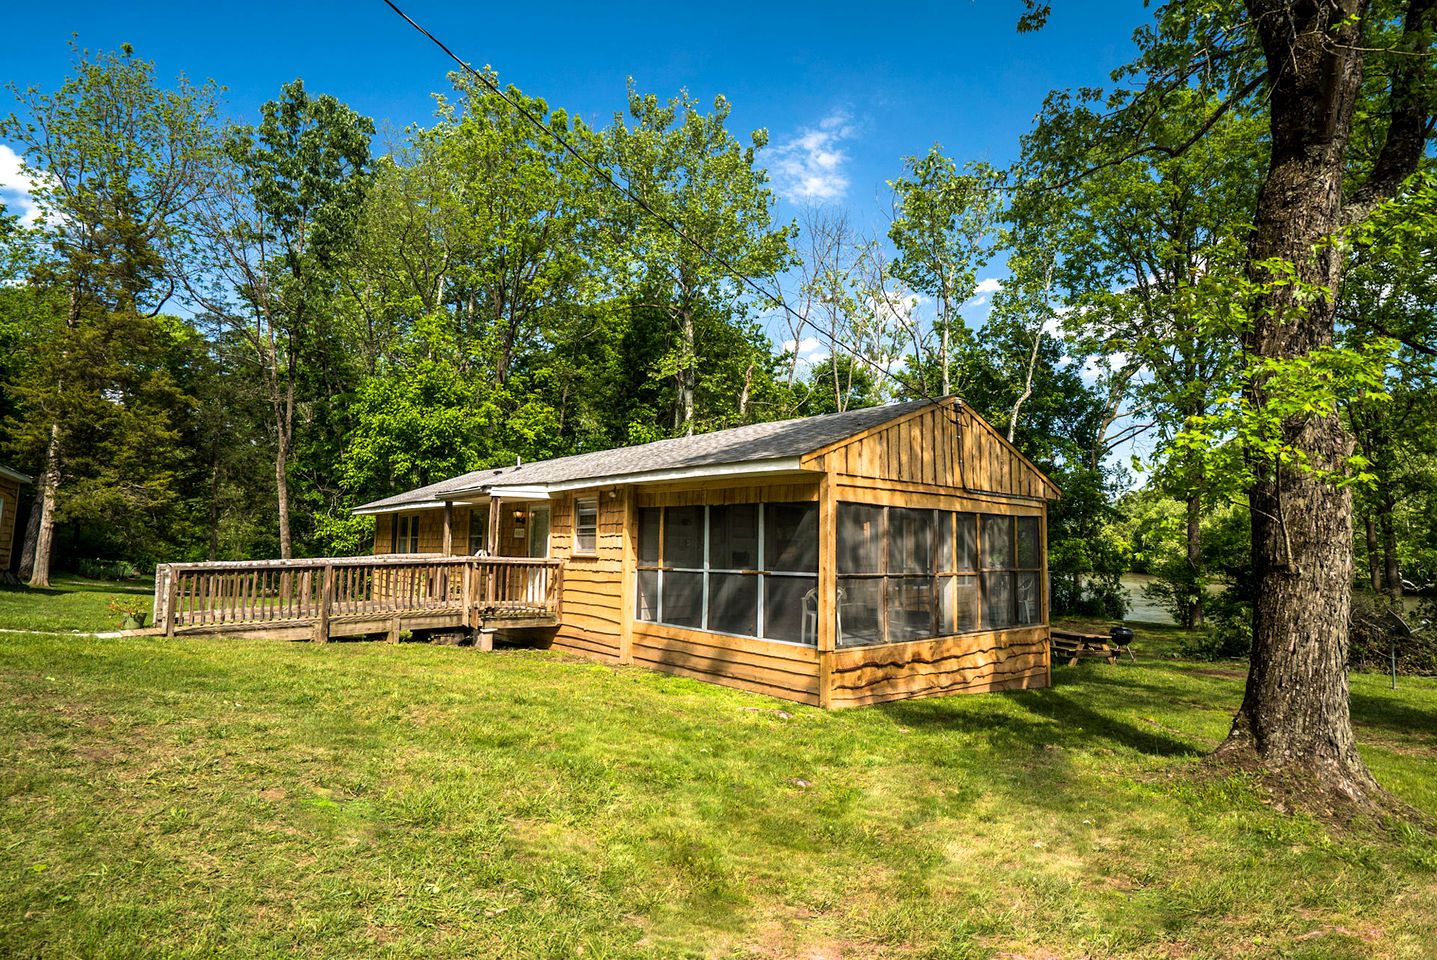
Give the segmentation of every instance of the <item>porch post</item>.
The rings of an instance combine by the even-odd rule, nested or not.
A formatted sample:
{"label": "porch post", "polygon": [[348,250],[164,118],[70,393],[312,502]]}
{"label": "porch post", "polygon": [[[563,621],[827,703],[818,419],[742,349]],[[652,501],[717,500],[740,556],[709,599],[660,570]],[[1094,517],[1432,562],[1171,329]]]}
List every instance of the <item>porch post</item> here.
{"label": "porch post", "polygon": [[836,647],[838,606],[836,568],[836,501],[833,475],[825,471],[819,482],[818,539],[818,566],[817,641],[819,705],[823,708],[830,708],[834,651]]}
{"label": "porch post", "polygon": [[453,502],[445,501],[443,505],[443,524],[442,553],[446,556],[452,555],[453,541]]}
{"label": "porch post", "polygon": [[[635,487],[626,486],[622,489],[620,504],[623,512],[622,535],[621,586],[619,663],[633,664],[632,647],[636,599],[637,553],[635,540],[637,527],[637,499]],[[602,515],[602,500],[600,511]]]}
{"label": "porch post", "polygon": [[487,542],[486,546],[490,556],[500,556],[499,538],[500,526],[500,514],[502,507],[502,498],[491,496],[489,509]]}

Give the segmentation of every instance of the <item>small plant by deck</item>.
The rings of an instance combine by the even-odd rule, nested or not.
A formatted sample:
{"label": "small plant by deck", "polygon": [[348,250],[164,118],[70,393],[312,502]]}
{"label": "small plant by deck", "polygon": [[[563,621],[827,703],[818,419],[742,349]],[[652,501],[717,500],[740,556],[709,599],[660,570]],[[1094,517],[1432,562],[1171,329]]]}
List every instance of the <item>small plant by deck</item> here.
{"label": "small plant by deck", "polygon": [[[1437,943],[1437,842],[1419,830],[1336,832],[1317,821],[1275,814],[1242,780],[1193,777],[1199,758],[1224,735],[1243,686],[1240,666],[1175,660],[1174,631],[1139,630],[1138,662],[1056,668],[1054,690],[917,701],[832,713],[638,669],[608,667],[549,653],[370,643],[311,644],[225,639],[109,638],[0,634],[0,956],[698,958],[1255,958],[1419,960]],[[1355,675],[1353,703],[1365,757],[1384,784],[1429,816],[1437,815],[1437,682],[1414,679],[1391,692],[1380,675]],[[23,609],[0,593],[0,624],[47,622],[57,627],[105,618],[106,593],[81,588],[34,595]]]}
{"label": "small plant by deck", "polygon": [[139,598],[121,598],[117,597],[109,601],[106,606],[110,613],[118,619],[119,625],[122,629],[131,630],[138,629],[144,626],[149,604],[146,600]]}

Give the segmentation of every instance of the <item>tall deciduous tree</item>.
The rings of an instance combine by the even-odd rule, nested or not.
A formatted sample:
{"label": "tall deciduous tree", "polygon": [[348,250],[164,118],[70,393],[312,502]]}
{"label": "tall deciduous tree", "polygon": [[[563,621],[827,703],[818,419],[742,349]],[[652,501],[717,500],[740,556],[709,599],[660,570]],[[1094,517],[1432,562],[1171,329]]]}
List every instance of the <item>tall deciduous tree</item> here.
{"label": "tall deciduous tree", "polygon": [[[34,368],[52,379],[28,384],[29,444],[44,449],[36,537],[29,579],[33,586],[48,585],[56,517],[71,459],[95,438],[80,442],[77,432],[95,426],[88,418],[106,405],[124,408],[126,392],[103,377],[77,377],[76,360],[97,344],[108,343],[124,357],[125,332],[155,316],[174,292],[178,258],[186,233],[181,227],[188,212],[207,188],[214,143],[211,127],[215,109],[214,86],[192,86],[182,77],[171,90],[157,86],[153,64],[135,57],[127,44],[118,54],[77,51],[72,73],[55,92],[13,88],[21,110],[0,124],[0,134],[20,143],[41,214],[34,239],[31,281],[60,301],[60,317],[43,343],[49,360]],[[165,414],[153,411],[155,430],[166,430]]]}
{"label": "tall deciduous tree", "polygon": [[1082,348],[1108,360],[1094,369],[1109,394],[1112,425],[1101,437],[1103,453],[1141,433],[1155,433],[1160,482],[1187,507],[1186,564],[1173,570],[1171,588],[1179,593],[1180,622],[1191,628],[1202,622],[1205,585],[1200,521],[1210,497],[1201,459],[1173,448],[1172,440],[1196,419],[1206,416],[1215,402],[1222,369],[1234,356],[1231,339],[1195,323],[1197,291],[1213,270],[1223,268],[1222,249],[1246,237],[1264,158],[1263,117],[1230,109],[1192,147],[1176,152],[1215,106],[1196,91],[1176,91],[1146,123],[1149,140],[1178,154],[1132,157],[1083,172],[1102,136],[1106,106],[1100,91],[1050,94],[1038,126],[1024,138],[1023,183],[1008,215],[1029,234],[1042,233],[1055,252],[1053,280],[1069,297],[1063,326]]}
{"label": "tall deciduous tree", "polygon": [[[1345,377],[1355,378],[1353,389],[1370,388],[1371,359],[1334,348],[1336,307],[1346,261],[1347,233],[1400,191],[1421,165],[1433,137],[1437,92],[1432,66],[1437,15],[1435,0],[1247,0],[1242,9],[1195,0],[1174,0],[1157,12],[1157,25],[1138,33],[1142,56],[1124,76],[1140,80],[1135,95],[1118,107],[1106,132],[1118,151],[1109,164],[1131,156],[1176,156],[1198,142],[1229,111],[1245,103],[1265,103],[1271,147],[1242,264],[1243,282],[1234,287],[1246,370],[1234,428],[1250,505],[1255,586],[1253,656],[1244,698],[1220,756],[1248,762],[1303,786],[1308,797],[1362,805],[1378,802],[1379,790],[1357,751],[1351,721],[1346,669],[1352,564],[1352,437],[1337,411]],[[1165,145],[1149,136],[1148,120],[1195,87],[1215,103],[1188,139]],[[1031,4],[1027,24],[1042,19],[1046,4]]]}
{"label": "tall deciduous tree", "polygon": [[228,162],[220,173],[203,219],[204,253],[199,262],[205,284],[192,284],[191,292],[218,327],[222,338],[242,347],[269,404],[275,445],[274,467],[280,555],[292,557],[291,470],[298,406],[313,397],[328,397],[345,389],[344,374],[333,362],[344,347],[335,342],[339,324],[334,309],[343,255],[351,248],[367,185],[373,123],[330,95],[311,96],[298,79],[284,87],[279,98],[264,105],[259,126],[232,130],[226,150]]}
{"label": "tall deciduous tree", "polygon": [[624,215],[612,217],[610,229],[616,272],[623,293],[664,313],[669,327],[654,373],[671,381],[674,387],[673,430],[684,434],[734,415],[744,418],[755,375],[768,375],[767,346],[747,319],[754,309],[752,292],[739,277],[770,279],[790,264],[792,228],[773,224],[773,198],[766,173],[756,165],[758,153],[767,143],[767,131],[755,131],[748,146],[741,145],[726,127],[732,107],[719,96],[708,114],[685,92],[663,104],[654,94],[641,95],[630,82],[628,120],[618,114],[603,138],[608,161],[623,182],[669,224],[664,224],[618,200]]}
{"label": "tall deciduous tree", "polygon": [[892,268],[895,276],[934,302],[933,330],[940,394],[951,394],[953,341],[967,334],[958,310],[975,294],[978,270],[985,265],[992,251],[992,232],[999,207],[996,175],[984,165],[972,165],[960,173],[957,164],[935,145],[926,156],[905,158],[907,174],[889,183],[894,193],[894,217],[888,233],[898,254]]}

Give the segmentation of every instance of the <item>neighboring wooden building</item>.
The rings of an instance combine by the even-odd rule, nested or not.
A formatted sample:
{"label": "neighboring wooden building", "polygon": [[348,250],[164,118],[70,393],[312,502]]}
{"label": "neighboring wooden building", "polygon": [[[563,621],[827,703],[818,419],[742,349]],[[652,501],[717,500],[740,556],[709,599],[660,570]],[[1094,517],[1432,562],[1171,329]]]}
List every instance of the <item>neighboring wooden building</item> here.
{"label": "neighboring wooden building", "polygon": [[1047,503],[1058,489],[992,427],[954,397],[767,424],[473,473],[367,504],[355,512],[377,516],[375,553],[548,557],[562,560],[558,626],[524,635],[563,650],[830,707],[854,706],[920,696],[1046,686],[1049,681],[1046,539]]}
{"label": "neighboring wooden building", "polygon": [[20,502],[20,492],[22,485],[30,483],[32,478],[0,465],[0,576],[9,571],[18,554],[16,531],[16,524]]}

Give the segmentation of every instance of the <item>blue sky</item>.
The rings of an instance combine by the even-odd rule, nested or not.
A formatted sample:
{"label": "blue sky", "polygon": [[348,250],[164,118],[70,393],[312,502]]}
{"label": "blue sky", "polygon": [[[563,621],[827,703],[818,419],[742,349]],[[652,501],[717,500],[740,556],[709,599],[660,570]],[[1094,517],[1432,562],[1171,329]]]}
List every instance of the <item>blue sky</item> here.
{"label": "blue sky", "polygon": [[[480,4],[439,0],[405,0],[406,10],[472,62],[493,64],[503,79],[600,124],[623,104],[626,77],[633,76],[642,90],[668,95],[683,85],[705,102],[721,92],[732,101],[734,130],[769,129],[774,147],[768,153],[781,192],[783,217],[793,216],[796,203],[842,203],[859,222],[875,222],[886,203],[884,181],[896,175],[903,158],[939,142],[956,158],[1009,161],[1048,89],[1104,82],[1109,69],[1129,58],[1131,30],[1149,17],[1140,0],[1059,1],[1048,28],[1037,34],[1016,34],[1020,0],[959,0],[953,3],[867,4]],[[6,16],[9,37],[0,80],[53,88],[67,72],[71,33],[91,48],[113,48],[128,41],[166,77],[212,78],[226,86],[229,113],[246,120],[287,81],[300,75],[313,90],[332,93],[395,130],[431,116],[430,91],[444,89],[448,62],[379,1],[221,3],[67,3],[19,5]]]}

